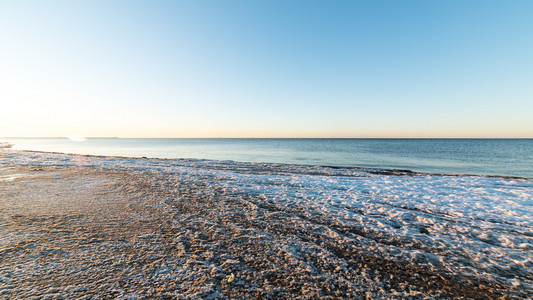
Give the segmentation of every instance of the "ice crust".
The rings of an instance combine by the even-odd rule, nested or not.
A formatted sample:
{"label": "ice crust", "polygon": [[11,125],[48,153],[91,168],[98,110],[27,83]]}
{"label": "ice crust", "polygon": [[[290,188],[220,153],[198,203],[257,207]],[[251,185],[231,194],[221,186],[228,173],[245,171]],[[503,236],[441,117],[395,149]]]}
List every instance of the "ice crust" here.
{"label": "ice crust", "polygon": [[[3,150],[0,168],[7,168],[13,165],[24,166],[83,166],[134,171],[148,171],[179,179],[184,182],[201,178],[214,188],[221,189],[238,197],[255,195],[290,211],[294,207],[305,207],[310,209],[294,213],[306,218],[326,217],[330,223],[343,228],[357,228],[360,234],[353,237],[362,249],[384,258],[399,262],[406,261],[418,263],[432,269],[445,270],[453,275],[481,277],[525,291],[533,289],[533,180],[516,178],[420,174],[400,171],[384,171],[367,169],[201,160],[160,159],[152,158],[137,159],[118,157],[103,157]],[[342,238],[336,231],[326,226],[322,235]],[[291,252],[289,243],[286,250]],[[7,182],[10,178],[0,178]],[[166,271],[161,269],[161,277]]]}

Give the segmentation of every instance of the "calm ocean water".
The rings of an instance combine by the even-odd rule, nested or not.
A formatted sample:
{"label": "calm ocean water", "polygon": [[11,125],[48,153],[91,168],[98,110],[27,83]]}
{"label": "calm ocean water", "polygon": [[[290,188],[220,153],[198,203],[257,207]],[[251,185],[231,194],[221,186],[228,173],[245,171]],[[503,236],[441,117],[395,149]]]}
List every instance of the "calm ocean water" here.
{"label": "calm ocean water", "polygon": [[76,142],[65,139],[2,139],[2,141],[12,143],[14,149],[115,156],[173,158],[187,158],[297,164],[376,168],[395,169],[406,169],[420,172],[454,174],[498,175],[528,177],[533,178],[533,139],[89,139],[83,142]]}

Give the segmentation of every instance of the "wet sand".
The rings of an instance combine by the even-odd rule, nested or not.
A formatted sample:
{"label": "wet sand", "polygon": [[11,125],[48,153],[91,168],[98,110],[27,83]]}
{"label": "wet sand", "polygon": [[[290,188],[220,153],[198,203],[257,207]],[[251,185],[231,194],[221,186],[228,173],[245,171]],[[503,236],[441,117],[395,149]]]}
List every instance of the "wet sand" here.
{"label": "wet sand", "polygon": [[506,286],[479,277],[455,276],[445,270],[429,269],[414,262],[401,263],[364,250],[355,237],[368,237],[379,243],[379,237],[372,237],[362,228],[347,227],[333,222],[324,214],[310,212],[310,208],[297,205],[282,206],[263,196],[238,194],[209,184],[210,179],[199,175],[193,180],[184,181],[147,170],[115,170],[98,167],[12,166],[0,170],[0,299],[106,299],[110,298],[131,299],[225,299],[295,299],[437,298],[469,298],[486,299],[527,298],[527,291],[511,290]]}

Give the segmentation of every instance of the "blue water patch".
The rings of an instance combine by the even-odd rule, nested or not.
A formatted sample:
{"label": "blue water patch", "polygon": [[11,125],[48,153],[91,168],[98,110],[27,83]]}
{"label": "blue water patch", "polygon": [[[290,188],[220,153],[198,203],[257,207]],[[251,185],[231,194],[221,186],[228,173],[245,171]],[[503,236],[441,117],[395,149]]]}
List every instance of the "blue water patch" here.
{"label": "blue water patch", "polygon": [[81,142],[77,142],[66,139],[4,139],[1,141],[11,143],[15,149],[84,154],[136,157],[171,158],[187,158],[278,163],[393,169],[404,169],[420,172],[450,174],[467,174],[533,177],[533,139],[91,139]]}

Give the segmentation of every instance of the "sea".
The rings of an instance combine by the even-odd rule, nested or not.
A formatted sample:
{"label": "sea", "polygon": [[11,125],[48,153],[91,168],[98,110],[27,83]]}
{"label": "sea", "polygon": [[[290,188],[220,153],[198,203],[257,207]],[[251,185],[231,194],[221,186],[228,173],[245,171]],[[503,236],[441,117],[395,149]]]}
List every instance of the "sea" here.
{"label": "sea", "polygon": [[301,165],[348,167],[384,169],[396,169],[435,174],[452,174],[489,175],[533,178],[533,139],[262,139],[258,138],[234,139],[219,138],[197,139],[167,138],[91,138],[87,139],[73,138],[19,138],[15,139],[0,139],[0,142],[9,142],[14,149],[79,154],[132,157],[201,159],[242,162],[294,164]]}

